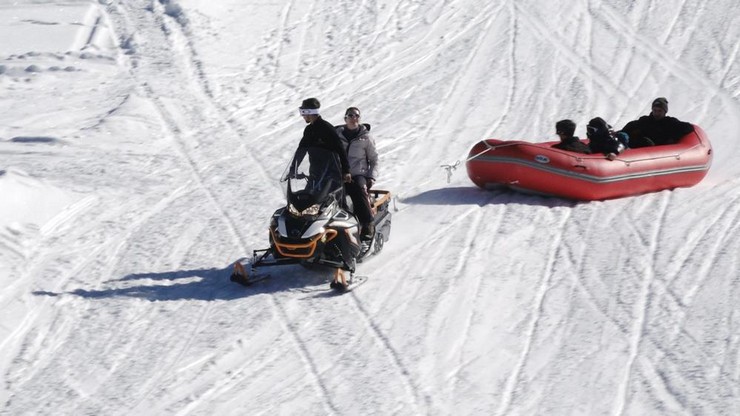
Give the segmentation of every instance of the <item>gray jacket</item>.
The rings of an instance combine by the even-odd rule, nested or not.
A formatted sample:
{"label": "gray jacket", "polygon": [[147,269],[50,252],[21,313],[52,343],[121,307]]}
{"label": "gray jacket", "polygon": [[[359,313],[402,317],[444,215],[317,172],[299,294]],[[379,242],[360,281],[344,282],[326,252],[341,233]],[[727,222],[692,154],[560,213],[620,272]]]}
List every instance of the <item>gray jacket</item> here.
{"label": "gray jacket", "polygon": [[365,125],[360,124],[360,131],[357,137],[351,141],[346,138],[344,134],[346,128],[345,124],[337,127],[337,132],[344,145],[346,150],[352,176],[364,176],[376,180],[378,173],[378,155],[375,146],[374,140],[370,137],[369,132]]}

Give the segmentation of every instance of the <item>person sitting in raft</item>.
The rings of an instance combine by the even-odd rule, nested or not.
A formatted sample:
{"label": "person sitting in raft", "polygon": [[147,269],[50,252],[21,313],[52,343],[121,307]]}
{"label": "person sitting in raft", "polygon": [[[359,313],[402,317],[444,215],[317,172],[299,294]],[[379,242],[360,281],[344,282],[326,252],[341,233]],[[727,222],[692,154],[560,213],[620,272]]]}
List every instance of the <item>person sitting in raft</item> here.
{"label": "person sitting in raft", "polygon": [[625,132],[614,133],[610,125],[600,117],[596,117],[589,121],[587,128],[587,136],[589,140],[589,147],[592,153],[603,153],[609,160],[613,160],[625,149],[629,142],[629,137]]}
{"label": "person sitting in raft", "polygon": [[589,146],[578,138],[574,136],[574,134],[576,127],[576,123],[568,119],[558,121],[555,125],[556,133],[560,137],[560,142],[552,146],[554,148],[574,152],[588,154],[592,153]]}
{"label": "person sitting in raft", "polygon": [[630,121],[619,131],[627,133],[630,138],[630,147],[635,148],[676,143],[682,137],[694,131],[693,125],[689,123],[680,121],[676,118],[666,116],[668,109],[667,104],[669,103],[665,97],[658,97],[652,102],[651,113],[636,120]]}

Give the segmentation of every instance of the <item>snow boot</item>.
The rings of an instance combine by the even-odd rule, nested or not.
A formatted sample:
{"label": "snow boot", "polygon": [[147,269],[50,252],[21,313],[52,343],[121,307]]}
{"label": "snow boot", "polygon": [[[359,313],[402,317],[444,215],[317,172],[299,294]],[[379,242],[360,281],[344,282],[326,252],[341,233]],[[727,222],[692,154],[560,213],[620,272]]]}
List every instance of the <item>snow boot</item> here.
{"label": "snow boot", "polygon": [[364,224],[362,227],[361,239],[364,241],[371,241],[375,233],[375,227],[374,223],[370,222],[372,223]]}

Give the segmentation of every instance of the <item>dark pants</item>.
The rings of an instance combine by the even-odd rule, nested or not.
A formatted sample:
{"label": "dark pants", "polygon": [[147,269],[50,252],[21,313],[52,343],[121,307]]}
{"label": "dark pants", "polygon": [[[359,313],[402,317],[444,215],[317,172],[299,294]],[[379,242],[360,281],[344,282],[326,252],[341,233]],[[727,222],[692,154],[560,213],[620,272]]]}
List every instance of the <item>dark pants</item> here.
{"label": "dark pants", "polygon": [[345,184],[345,188],[353,203],[353,210],[358,219],[361,224],[367,224],[372,222],[373,220],[367,188],[366,178],[360,175],[360,176],[352,176],[352,182]]}

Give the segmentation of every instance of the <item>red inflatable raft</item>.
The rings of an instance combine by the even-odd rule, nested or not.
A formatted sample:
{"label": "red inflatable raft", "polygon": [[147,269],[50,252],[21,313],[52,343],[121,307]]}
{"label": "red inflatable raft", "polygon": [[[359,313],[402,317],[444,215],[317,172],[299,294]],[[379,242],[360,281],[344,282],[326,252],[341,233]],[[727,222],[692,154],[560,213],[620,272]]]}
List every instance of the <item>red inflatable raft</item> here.
{"label": "red inflatable raft", "polygon": [[466,164],[469,177],[479,188],[490,189],[503,186],[525,192],[560,197],[577,200],[602,200],[695,185],[703,179],[709,170],[712,159],[712,149],[704,131],[695,125],[695,131],[683,137],[675,144],[624,150],[615,160],[609,160],[601,154],[589,155],[565,151],[551,147],[558,142],[533,143],[520,141],[484,140],[476,144],[471,150]]}

